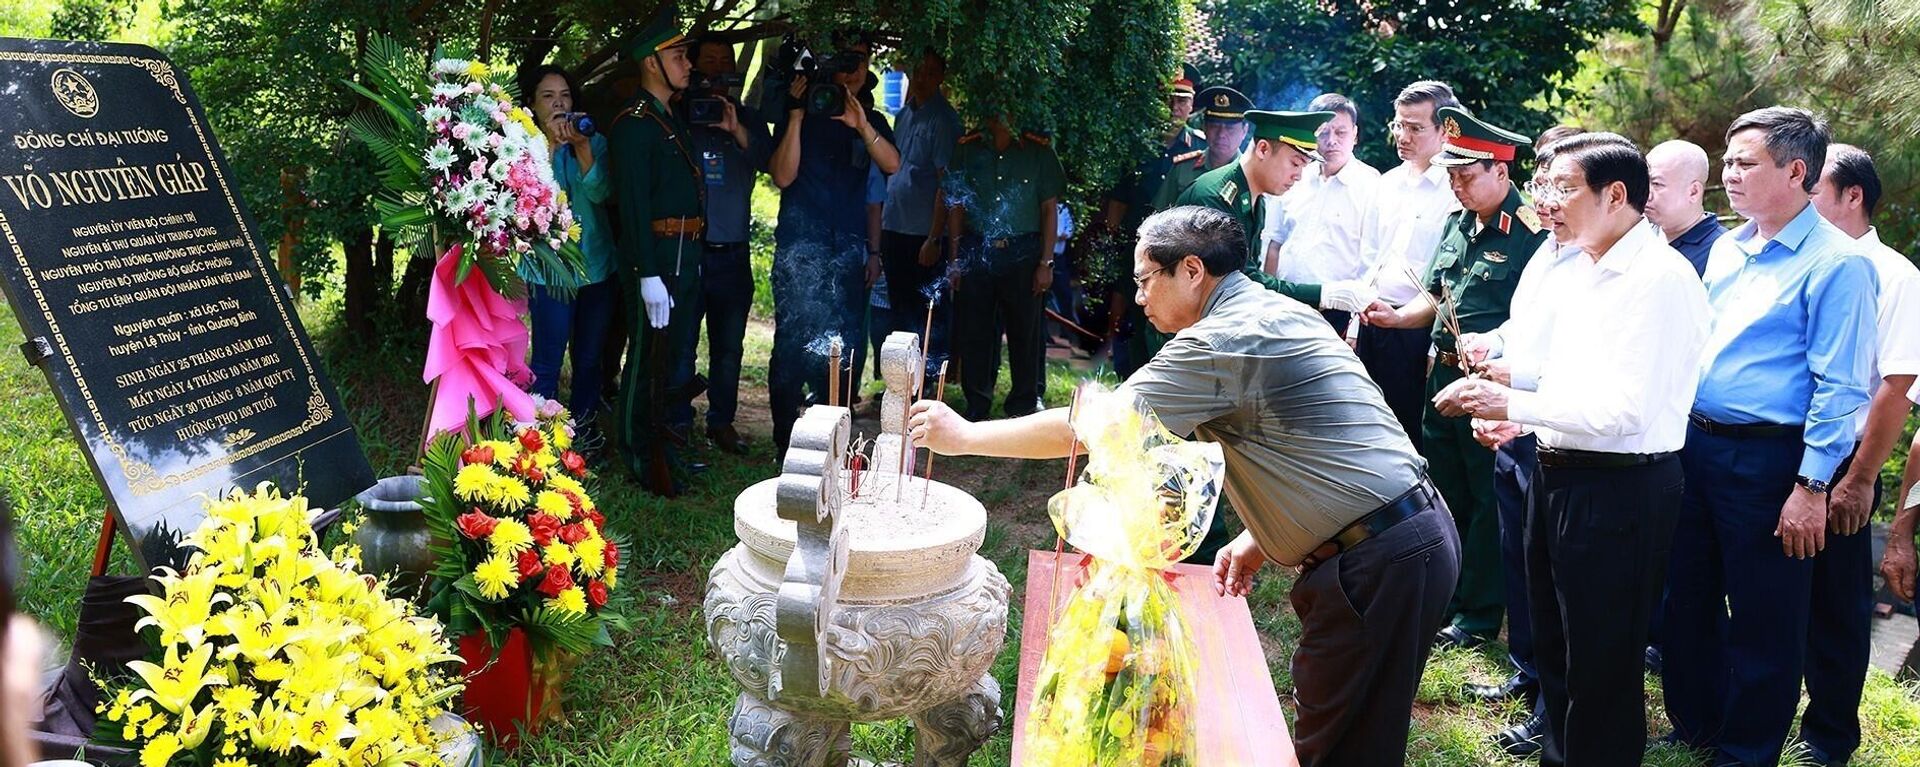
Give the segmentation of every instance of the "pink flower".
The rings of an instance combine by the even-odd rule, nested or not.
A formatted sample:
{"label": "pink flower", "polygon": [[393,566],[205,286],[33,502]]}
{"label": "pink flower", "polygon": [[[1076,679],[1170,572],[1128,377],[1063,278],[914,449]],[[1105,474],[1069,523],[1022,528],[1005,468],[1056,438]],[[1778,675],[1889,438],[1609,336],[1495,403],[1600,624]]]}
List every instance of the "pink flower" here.
{"label": "pink flower", "polygon": [[466,139],[473,129],[471,125],[464,123],[460,123],[452,126],[451,131],[454,138],[462,140]]}

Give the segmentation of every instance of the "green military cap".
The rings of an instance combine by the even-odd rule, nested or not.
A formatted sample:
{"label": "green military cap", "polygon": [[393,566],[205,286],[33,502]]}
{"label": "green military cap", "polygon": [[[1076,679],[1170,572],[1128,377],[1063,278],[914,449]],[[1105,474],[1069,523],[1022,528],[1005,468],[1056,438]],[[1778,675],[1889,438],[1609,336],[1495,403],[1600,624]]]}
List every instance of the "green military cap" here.
{"label": "green military cap", "polygon": [[1323,160],[1317,149],[1316,129],[1334,117],[1334,113],[1329,111],[1301,112],[1251,110],[1244,112],[1244,116],[1252,125],[1253,138],[1280,142],[1292,146],[1317,161]]}
{"label": "green military cap", "polygon": [[628,56],[636,61],[671,48],[691,44],[691,40],[686,37],[675,15],[673,3],[663,3],[646,24],[630,37],[624,48]]}
{"label": "green military cap", "polygon": [[1529,158],[1533,155],[1531,146],[1532,140],[1525,136],[1493,126],[1480,120],[1463,108],[1448,106],[1440,108],[1436,114],[1445,142],[1441,151],[1431,162],[1444,167],[1462,166],[1485,160],[1510,161]]}
{"label": "green military cap", "polygon": [[1196,104],[1203,106],[1203,116],[1209,120],[1235,122],[1242,120],[1253,106],[1251,100],[1233,88],[1222,86],[1214,86],[1206,89],[1196,96]]}

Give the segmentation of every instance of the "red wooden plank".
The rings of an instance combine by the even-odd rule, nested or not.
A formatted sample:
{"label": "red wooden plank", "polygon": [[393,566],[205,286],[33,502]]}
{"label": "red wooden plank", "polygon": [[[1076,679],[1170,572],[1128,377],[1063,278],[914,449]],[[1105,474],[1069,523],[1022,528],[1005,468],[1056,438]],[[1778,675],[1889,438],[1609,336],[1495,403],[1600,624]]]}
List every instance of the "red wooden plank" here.
{"label": "red wooden plank", "polygon": [[[1211,569],[1190,565],[1176,565],[1172,583],[1182,602],[1182,617],[1193,636],[1199,661],[1197,754],[1193,764],[1210,766],[1297,767],[1298,761],[1245,599],[1219,597],[1213,591]],[[1012,765],[1023,765],[1023,736],[1035,678],[1046,649],[1053,611],[1065,602],[1085,568],[1085,555],[1070,553],[1059,556],[1058,570],[1062,575],[1058,589],[1054,588],[1056,554],[1049,551],[1030,550],[1024,604],[1018,690],[1014,720]]]}

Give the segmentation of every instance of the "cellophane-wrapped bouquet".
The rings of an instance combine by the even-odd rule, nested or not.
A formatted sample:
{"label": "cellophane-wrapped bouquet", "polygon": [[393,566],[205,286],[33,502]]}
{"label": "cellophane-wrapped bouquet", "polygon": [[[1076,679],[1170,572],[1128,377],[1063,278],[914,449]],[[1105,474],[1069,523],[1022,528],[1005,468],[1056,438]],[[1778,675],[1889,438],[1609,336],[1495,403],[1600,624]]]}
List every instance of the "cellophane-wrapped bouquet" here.
{"label": "cellophane-wrapped bouquet", "polygon": [[1031,765],[1064,767],[1117,766],[1173,767],[1194,765],[1196,655],[1192,638],[1181,618],[1177,595],[1160,573],[1198,547],[1211,523],[1220,492],[1223,460],[1218,444],[1183,441],[1166,430],[1145,406],[1126,394],[1085,387],[1078,397],[1072,426],[1089,459],[1079,484],[1052,497],[1048,510],[1062,538],[1092,557],[1086,577],[1056,613],[1023,738]]}

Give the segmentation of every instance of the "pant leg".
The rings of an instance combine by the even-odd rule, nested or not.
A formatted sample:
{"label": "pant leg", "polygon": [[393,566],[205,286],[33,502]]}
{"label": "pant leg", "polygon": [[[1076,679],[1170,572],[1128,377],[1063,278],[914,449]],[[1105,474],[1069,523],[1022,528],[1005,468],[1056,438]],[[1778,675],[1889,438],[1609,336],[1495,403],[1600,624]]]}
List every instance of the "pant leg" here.
{"label": "pant leg", "polygon": [[1652,611],[1657,608],[1682,492],[1682,471],[1676,457],[1649,465],[1615,469],[1560,469],[1541,466],[1536,496],[1536,542],[1533,563],[1546,565],[1542,574],[1550,586],[1535,593],[1549,602],[1533,614],[1543,634],[1553,632],[1554,647],[1542,642],[1543,690],[1551,735],[1542,763],[1549,766],[1600,767],[1640,765],[1647,742],[1642,677],[1644,640]]}
{"label": "pant leg", "polygon": [[1534,658],[1535,646],[1530,607],[1526,550],[1527,494],[1535,470],[1537,438],[1528,433],[1516,438],[1496,451],[1494,487],[1497,505],[1506,611],[1509,616],[1508,629],[1509,657],[1521,678],[1538,681]]}
{"label": "pant leg", "polygon": [[933,268],[919,266],[918,260],[919,252],[927,237],[890,231],[883,231],[881,243],[883,268],[887,282],[888,303],[893,322],[885,328],[889,332],[910,332],[918,336],[925,332],[924,322],[929,297],[924,293],[933,277]]}
{"label": "pant leg", "polygon": [[668,388],[672,400],[668,406],[667,421],[670,426],[683,430],[690,429],[694,416],[694,408],[684,393],[693,380],[702,322],[701,299],[702,284],[701,275],[703,244],[698,240],[688,240],[682,247],[680,270],[678,275],[663,275],[673,300],[667,336],[670,347],[671,373]]}
{"label": "pant leg", "polygon": [[1334,557],[1300,576],[1289,597],[1303,627],[1291,664],[1297,699],[1295,749],[1302,767],[1396,767],[1403,764],[1413,701],[1434,633],[1444,624],[1447,598],[1456,579],[1459,564],[1456,534],[1441,503]]}
{"label": "pant leg", "polygon": [[[1008,416],[1024,415],[1039,410],[1044,383],[1045,330],[1042,296],[1033,293],[1033,276],[1038,267],[1038,255],[1016,258],[996,279],[999,313],[1007,341],[1007,353],[1011,384],[1003,408]],[[1038,247],[1039,239],[1033,236],[1012,238],[1011,248],[1017,253]]]}
{"label": "pant leg", "polygon": [[[572,335],[574,322],[574,303],[560,298],[543,286],[529,284],[528,307],[531,329],[529,368],[533,375],[532,393],[551,399],[557,398],[562,365]],[[575,377],[580,377],[576,366]]]}
{"label": "pant leg", "polygon": [[995,308],[993,279],[977,254],[981,246],[978,238],[968,237],[963,240],[962,248],[967,251],[965,262],[975,265],[960,278],[955,297],[954,348],[960,364],[960,382],[966,398],[967,415],[983,417],[990,411],[999,368],[996,344],[997,328],[993,315]]}
{"label": "pant leg", "polygon": [[573,369],[569,408],[578,424],[588,425],[601,404],[601,391],[599,383],[603,379],[602,364],[605,338],[613,321],[615,279],[610,279],[580,287],[574,303],[572,340],[570,354]]}
{"label": "pant leg", "polygon": [[1686,480],[1668,568],[1667,595],[1663,612],[1663,697],[1675,737],[1698,748],[1716,744],[1723,730],[1724,704],[1729,682],[1723,638],[1728,622],[1725,600],[1726,559],[1713,524],[1714,510],[1725,488],[1739,482],[1732,469],[1731,440],[1718,439],[1691,427],[1680,458]]}
{"label": "pant leg", "polygon": [[729,243],[709,246],[703,257],[702,301],[707,329],[709,378],[707,424],[711,428],[732,425],[737,414],[745,333],[755,291],[748,243]]}
{"label": "pant leg", "polygon": [[[629,341],[615,413],[619,442],[626,465],[636,478],[647,478],[652,459],[651,445],[666,444],[658,433],[651,408],[654,395],[654,376],[668,371],[657,371],[652,353],[658,344],[666,343],[666,333],[649,326],[644,301],[628,300],[623,305]],[[626,295],[636,299],[639,295],[637,277],[625,274]],[[666,455],[671,460],[670,446]]]}
{"label": "pant leg", "polygon": [[[1826,548],[1814,559],[1812,594],[1808,626],[1805,684],[1809,702],[1801,718],[1801,739],[1829,761],[1847,760],[1860,745],[1861,731],[1858,713],[1871,654],[1871,624],[1874,599],[1873,590],[1872,526],[1868,525],[1850,535],[1826,534]],[[1877,507],[1881,496],[1876,482],[1873,504]],[[1843,476],[1848,469],[1843,465],[1835,476]]]}
{"label": "pant leg", "polygon": [[809,384],[824,392],[825,357],[808,349],[825,335],[827,325],[822,319],[817,261],[820,248],[816,243],[804,241],[778,246],[770,278],[775,310],[774,342],[768,370],[769,403],[776,451],[784,455],[795,422],[805,401],[805,391]]}
{"label": "pant leg", "polygon": [[[1461,547],[1461,577],[1453,595],[1453,625],[1477,637],[1492,638],[1498,635],[1504,613],[1505,596],[1498,519],[1493,489],[1493,453],[1473,439],[1469,418],[1440,416],[1430,405],[1423,421],[1425,449],[1434,483],[1446,499],[1457,524]],[[1451,368],[1436,368],[1428,382],[1428,399],[1461,375]],[[1437,467],[1445,455],[1447,464],[1444,472]]]}

